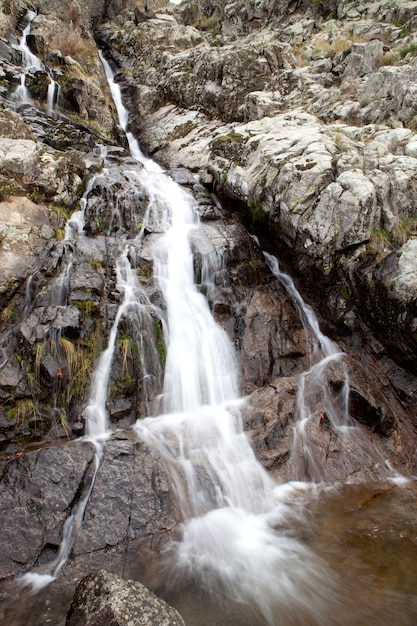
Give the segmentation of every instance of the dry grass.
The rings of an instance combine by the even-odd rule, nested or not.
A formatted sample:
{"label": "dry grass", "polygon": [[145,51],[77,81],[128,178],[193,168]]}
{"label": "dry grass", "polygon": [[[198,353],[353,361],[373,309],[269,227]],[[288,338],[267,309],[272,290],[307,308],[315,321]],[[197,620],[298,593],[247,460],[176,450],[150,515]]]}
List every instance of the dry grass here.
{"label": "dry grass", "polygon": [[315,41],[314,48],[314,52],[319,53],[324,53],[328,57],[332,57],[337,53],[346,51],[350,48],[353,43],[351,39],[345,38],[347,39],[336,39],[332,41],[326,40],[319,40]]}
{"label": "dry grass", "polygon": [[390,244],[388,240],[388,234],[384,231],[374,231],[371,235],[367,248],[368,252],[373,256],[377,256],[382,253],[386,250],[390,248]]}
{"label": "dry grass", "polygon": [[80,67],[87,75],[96,69],[97,61],[97,50],[91,42],[83,38],[78,31],[68,29],[56,34],[52,39],[50,43],[50,47],[59,51],[63,57],[70,57],[76,61],[77,61]]}
{"label": "dry grass", "polygon": [[51,42],[51,47],[59,50],[63,56],[70,56],[77,60],[84,54],[86,43],[77,31],[64,30],[54,36]]}

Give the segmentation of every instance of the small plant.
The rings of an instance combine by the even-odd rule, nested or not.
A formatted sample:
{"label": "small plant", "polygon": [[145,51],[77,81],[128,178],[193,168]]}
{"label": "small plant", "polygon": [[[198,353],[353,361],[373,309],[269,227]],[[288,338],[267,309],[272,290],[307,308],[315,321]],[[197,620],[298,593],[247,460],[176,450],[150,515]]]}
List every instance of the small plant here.
{"label": "small plant", "polygon": [[396,65],[398,62],[399,58],[397,53],[392,51],[389,51],[379,57],[378,62],[378,66],[389,66]]}
{"label": "small plant", "polygon": [[368,252],[373,256],[380,254],[386,250],[391,248],[390,237],[389,233],[384,230],[381,230],[372,232],[367,248]]}
{"label": "small plant", "polygon": [[98,312],[98,308],[96,304],[91,300],[87,299],[88,300],[76,301],[74,303],[76,307],[86,316],[91,318],[96,316]]}
{"label": "small plant", "polygon": [[162,328],[160,324],[156,321],[154,321],[154,334],[156,342],[156,347],[159,355],[159,359],[162,367],[165,366],[167,354],[167,350],[164,337]]}
{"label": "small plant", "polygon": [[15,191],[15,187],[11,184],[5,184],[0,186],[0,201],[3,201],[9,199],[9,198]]}
{"label": "small plant", "polygon": [[14,310],[14,302],[10,301],[1,312],[1,322],[4,323],[9,323],[15,321],[16,321],[16,314]]}
{"label": "small plant", "polygon": [[33,416],[35,419],[40,416],[36,409],[34,401],[31,399],[22,399],[17,401],[14,406],[8,410],[8,417],[15,420],[16,424],[23,424],[27,423]]}
{"label": "small plant", "polygon": [[93,259],[89,259],[88,264],[92,267],[97,270],[104,267],[104,263],[101,261]]}
{"label": "small plant", "polygon": [[123,374],[126,370],[128,376],[128,359],[133,359],[132,350],[132,338],[124,336],[120,340],[120,345],[122,353],[123,361],[122,366],[122,370]]}
{"label": "small plant", "polygon": [[37,203],[38,203],[39,199],[39,188],[35,186],[32,190],[28,195],[28,197],[32,202]]}
{"label": "small plant", "polygon": [[352,44],[352,41],[348,39],[337,39],[331,42],[323,40],[316,42],[313,50],[317,53],[322,53],[329,57],[333,57],[337,53],[346,51],[350,49]]}
{"label": "small plant", "polygon": [[411,43],[404,46],[400,46],[398,49],[398,54],[402,60],[403,59],[409,54],[413,56],[417,56],[417,42],[411,42]]}

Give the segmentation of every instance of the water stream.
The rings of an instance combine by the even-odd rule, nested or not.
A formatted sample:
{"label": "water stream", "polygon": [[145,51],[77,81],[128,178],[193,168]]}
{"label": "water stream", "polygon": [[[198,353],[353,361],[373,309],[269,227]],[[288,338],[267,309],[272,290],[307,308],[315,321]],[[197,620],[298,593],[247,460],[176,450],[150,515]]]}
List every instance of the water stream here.
{"label": "water stream", "polygon": [[[318,446],[311,433],[318,421],[321,428],[325,428],[329,423],[334,435],[339,439],[341,448],[359,450],[361,458],[367,460],[370,475],[374,466],[378,469],[378,474],[388,479],[394,476],[392,469],[382,454],[378,450],[377,445],[371,450],[362,429],[351,417],[349,411],[349,377],[345,362],[345,356],[336,343],[322,333],[317,317],[312,308],[304,302],[291,277],[281,271],[277,258],[264,252],[265,259],[272,272],[284,286],[292,300],[296,305],[308,340],[312,341],[312,349],[310,353],[310,367],[300,375],[296,399],[296,417],[293,432],[293,443],[291,456],[292,468],[292,477],[297,480],[305,480],[319,482],[328,480],[322,459],[323,455],[322,445]],[[326,374],[329,368],[337,368],[339,375],[338,384],[340,388],[336,394],[330,385]]]}
{"label": "water stream", "polygon": [[26,25],[23,31],[16,49],[21,51],[22,57],[22,71],[19,84],[12,96],[12,98],[16,103],[27,104],[31,103],[30,92],[26,83],[28,74],[38,71],[42,71],[47,73],[49,79],[49,83],[47,93],[47,114],[54,117],[59,99],[60,88],[57,82],[53,78],[50,72],[36,55],[32,53],[27,43],[27,39],[31,31],[31,23],[36,17],[37,13],[29,9],[25,16]]}

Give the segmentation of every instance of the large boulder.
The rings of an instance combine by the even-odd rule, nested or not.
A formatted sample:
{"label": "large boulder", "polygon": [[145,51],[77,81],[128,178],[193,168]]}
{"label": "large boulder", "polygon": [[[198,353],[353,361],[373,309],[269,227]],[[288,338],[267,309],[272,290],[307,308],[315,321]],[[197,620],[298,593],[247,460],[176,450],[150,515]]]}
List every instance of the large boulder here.
{"label": "large boulder", "polygon": [[66,626],[99,626],[110,623],[114,626],[128,626],[133,623],[145,626],[186,626],[178,612],[143,586],[140,582],[131,580],[124,580],[104,570],[100,570],[96,574],[91,574],[82,580],[77,587],[66,622]]}

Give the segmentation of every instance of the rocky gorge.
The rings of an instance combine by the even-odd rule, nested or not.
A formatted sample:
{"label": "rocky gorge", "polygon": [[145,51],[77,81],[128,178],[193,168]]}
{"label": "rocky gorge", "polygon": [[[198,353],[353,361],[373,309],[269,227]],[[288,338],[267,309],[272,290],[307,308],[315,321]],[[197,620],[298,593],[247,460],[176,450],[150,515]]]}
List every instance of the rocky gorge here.
{"label": "rocky gorge", "polygon": [[[182,623],[180,616],[141,587],[139,580],[178,608],[187,624],[227,624],[366,624],[415,623],[417,609],[410,564],[416,552],[414,523],[416,466],[417,216],[416,2],[381,2],[321,0],[182,2],[179,6],[160,0],[73,0],[65,9],[55,0],[39,0],[35,5],[13,0],[0,2],[0,284],[1,330],[0,408],[1,484],[0,617],[7,624],[94,624],[113,623]],[[239,373],[239,421],[268,479],[254,470],[260,493],[270,478],[283,488],[299,480],[281,500],[286,512],[269,523],[289,541],[301,539],[348,582],[341,618],[337,617],[332,593],[310,609],[287,604],[276,590],[286,582],[278,578],[271,615],[242,597],[226,597],[227,608],[217,612],[218,584],[213,574],[213,598],[197,575],[160,561],[185,532],[184,520],[203,517],[200,508],[190,514],[191,492],[181,501],[180,472],[172,474],[172,460],[178,448],[198,457],[194,482],[197,492],[219,504],[228,488],[216,474],[212,487],[211,460],[198,444],[195,452],[173,431],[159,448],[148,417],[177,413],[176,403],[167,399],[173,369],[180,364],[189,389],[195,374],[169,335],[173,325],[162,275],[154,276],[167,229],[161,174],[131,147],[136,136],[143,151],[170,176],[172,197],[189,198],[200,226],[188,232],[195,282],[217,324],[233,346]],[[122,125],[98,52],[108,60],[128,115]],[[372,578],[376,601],[371,615],[363,599],[354,609],[349,596],[360,597],[361,580]],[[117,584],[124,604],[137,596],[128,618],[96,598],[115,597]],[[52,577],[51,584],[33,593],[18,581],[29,572]],[[367,556],[345,567],[340,565],[336,544],[342,552],[360,547]],[[96,412],[105,412],[111,433],[100,431],[100,443],[90,436]],[[206,345],[201,338],[197,378],[202,380]],[[323,572],[300,581],[310,592]],[[239,435],[227,454],[231,458],[242,446]],[[70,528],[67,554],[61,555],[66,528]],[[111,360],[101,388],[101,370],[108,355]],[[176,575],[181,579],[181,594],[171,589]],[[217,330],[201,332],[214,345]],[[403,566],[393,565],[394,554],[402,554]],[[246,464],[239,460],[239,473],[246,476]],[[262,573],[253,567],[262,592]],[[293,567],[288,554],[281,567]],[[70,608],[75,586],[84,577]]]}

